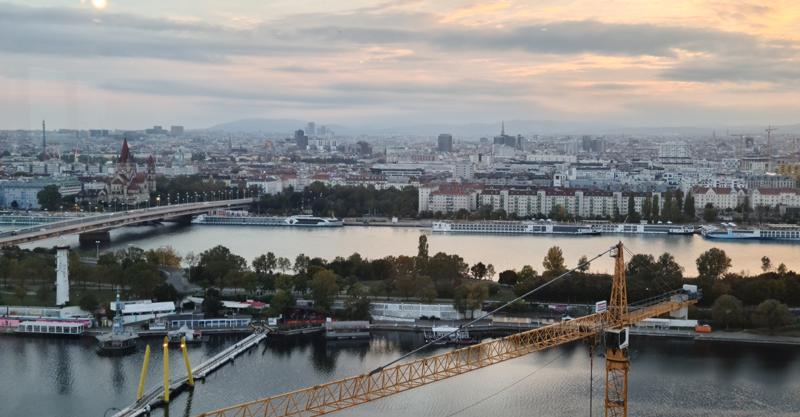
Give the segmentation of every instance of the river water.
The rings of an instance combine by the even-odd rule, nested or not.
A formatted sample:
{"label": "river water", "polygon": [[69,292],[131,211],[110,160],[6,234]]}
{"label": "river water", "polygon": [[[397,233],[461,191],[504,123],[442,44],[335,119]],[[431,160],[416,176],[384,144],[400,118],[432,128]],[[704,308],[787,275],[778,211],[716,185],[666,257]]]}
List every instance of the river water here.
{"label": "river water", "polygon": [[[665,252],[671,253],[685,270],[686,276],[696,276],[696,259],[703,252],[713,247],[723,248],[732,260],[732,271],[760,272],[762,255],[770,257],[774,266],[784,262],[790,270],[800,271],[799,242],[781,241],[749,241],[739,242],[708,240],[700,236],[634,235],[570,236],[556,235],[534,236],[504,235],[475,235],[433,234],[428,230],[412,228],[372,227],[315,228],[311,229],[280,227],[254,227],[164,224],[155,226],[140,226],[117,229],[111,232],[111,242],[101,243],[100,250],[114,250],[132,245],[147,249],[168,245],[183,253],[190,251],[199,253],[216,245],[223,245],[249,261],[269,251],[292,260],[300,253],[330,260],[337,256],[349,256],[355,252],[372,259],[393,255],[416,255],[419,234],[427,234],[431,256],[440,251],[461,256],[470,264],[481,262],[494,265],[497,272],[507,269],[520,269],[524,265],[530,265],[541,272],[543,258],[550,246],[560,246],[568,266],[575,266],[582,255],[593,256],[606,250],[620,240],[633,252],[651,254],[656,258]],[[613,272],[613,259],[605,257],[594,262],[590,270],[598,272]],[[77,236],[69,236],[66,241],[73,246],[79,245]],[[96,249],[95,244],[83,244],[82,249],[92,252]],[[51,247],[55,241],[44,241],[36,245]]]}
{"label": "river water", "polygon": [[[629,376],[629,410],[632,416],[797,416],[800,412],[800,356],[796,347],[701,342],[679,339],[632,337],[632,370]],[[140,340],[138,349],[127,356],[100,357],[91,338],[72,340],[0,336],[0,416],[100,416],[111,407],[123,408],[134,401],[146,344],[153,346],[147,377],[146,388],[162,381],[163,357],[159,339]],[[336,413],[342,416],[474,416],[491,415],[514,416],[568,416],[589,415],[590,364],[587,345],[574,342],[439,382]],[[154,410],[153,416],[191,416],[363,373],[384,364],[423,343],[421,334],[376,332],[369,341],[326,341],[319,335],[288,339],[272,338],[210,375],[206,382],[198,382],[196,388],[174,397],[168,407]],[[593,416],[604,415],[605,375],[603,358],[595,358],[593,372]],[[189,348],[191,362],[195,365],[241,338],[217,336],[201,346]],[[170,349],[171,378],[185,371],[180,349]],[[448,348],[432,348],[417,357],[446,352]]]}

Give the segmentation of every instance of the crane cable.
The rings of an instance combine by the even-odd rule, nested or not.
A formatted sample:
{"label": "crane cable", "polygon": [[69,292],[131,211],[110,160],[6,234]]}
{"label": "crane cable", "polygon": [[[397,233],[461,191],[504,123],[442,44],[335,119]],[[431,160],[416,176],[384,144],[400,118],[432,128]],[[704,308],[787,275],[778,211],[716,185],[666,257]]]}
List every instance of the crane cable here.
{"label": "crane cable", "polygon": [[370,376],[375,374],[396,363],[434,344],[458,332],[461,328],[468,327],[477,322],[483,319],[536,292],[548,286],[579,269],[586,265],[612,251],[618,249],[619,245],[616,245],[590,259],[583,263],[559,276],[524,294],[514,299],[486,314],[463,325],[460,325],[457,329],[445,334],[410,352],[386,364],[375,369],[369,373]]}

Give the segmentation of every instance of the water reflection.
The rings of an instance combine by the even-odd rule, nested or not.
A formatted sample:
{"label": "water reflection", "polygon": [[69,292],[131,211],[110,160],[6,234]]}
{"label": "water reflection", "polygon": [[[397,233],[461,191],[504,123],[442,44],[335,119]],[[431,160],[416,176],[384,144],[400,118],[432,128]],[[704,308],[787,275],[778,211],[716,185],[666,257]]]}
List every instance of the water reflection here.
{"label": "water reflection", "polygon": [[[787,414],[800,411],[800,365],[796,347],[696,342],[691,340],[632,337],[632,349],[637,351],[629,378],[630,411],[635,415],[680,416],[692,414],[732,416]],[[342,416],[384,416],[449,415],[485,399],[460,415],[502,414],[506,416],[529,416],[534,409],[536,415],[559,416],[584,415],[588,410],[590,368],[587,345],[576,342],[526,356],[337,413]],[[321,334],[290,338],[269,337],[268,341],[213,373],[194,388],[172,398],[168,407],[154,410],[153,416],[172,415],[191,416],[368,372],[423,344],[421,333],[375,332],[370,340],[326,341]],[[33,415],[52,416],[101,415],[110,407],[124,408],[135,400],[146,342],[142,341],[133,355],[100,357],[91,340],[57,340],[0,336],[0,375],[5,383],[0,391],[0,415]],[[238,336],[215,336],[207,343],[189,349],[190,361],[195,365],[242,339]],[[594,357],[594,413],[601,416],[605,381],[603,358]],[[149,388],[163,381],[160,349],[153,350],[145,386]],[[180,349],[170,350],[171,374],[184,372]],[[409,359],[445,353],[449,347],[434,347]],[[499,337],[499,332],[475,333],[478,338]],[[524,378],[541,367],[532,378]]]}

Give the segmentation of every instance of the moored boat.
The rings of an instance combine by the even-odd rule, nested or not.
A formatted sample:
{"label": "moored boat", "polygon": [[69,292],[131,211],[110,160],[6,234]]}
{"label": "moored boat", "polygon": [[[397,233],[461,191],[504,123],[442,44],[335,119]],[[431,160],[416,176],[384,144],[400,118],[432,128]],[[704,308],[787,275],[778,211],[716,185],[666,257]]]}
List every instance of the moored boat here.
{"label": "moored boat", "polygon": [[185,326],[181,326],[178,330],[168,332],[167,337],[169,345],[180,345],[182,342],[182,338],[188,344],[198,344],[202,342],[202,332],[199,330],[189,329]]}
{"label": "moored boat", "polygon": [[442,326],[437,327],[432,327],[431,330],[425,330],[424,333],[425,342],[430,343],[432,342],[436,345],[444,345],[448,344],[463,345],[469,345],[477,343],[477,341],[471,337],[466,329],[456,327]]}

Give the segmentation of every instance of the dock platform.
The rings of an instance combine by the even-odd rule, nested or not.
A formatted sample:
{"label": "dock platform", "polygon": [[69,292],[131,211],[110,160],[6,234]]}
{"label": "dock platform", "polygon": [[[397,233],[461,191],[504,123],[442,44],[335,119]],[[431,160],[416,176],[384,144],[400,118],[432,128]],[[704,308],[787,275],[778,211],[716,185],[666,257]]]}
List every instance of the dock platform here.
{"label": "dock platform", "polygon": [[[191,370],[195,380],[201,380],[222,366],[231,361],[237,356],[256,346],[263,340],[267,338],[267,333],[254,333],[199,365]],[[154,406],[158,405],[163,402],[164,385],[159,385],[146,391],[141,398],[128,407],[113,416],[118,417],[133,417],[141,415],[148,412]],[[177,393],[185,387],[185,384],[188,380],[188,375],[184,375],[170,380],[170,398],[173,398],[173,393]]]}

